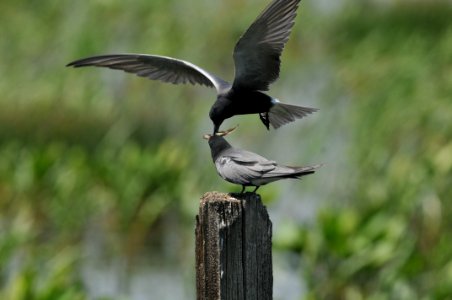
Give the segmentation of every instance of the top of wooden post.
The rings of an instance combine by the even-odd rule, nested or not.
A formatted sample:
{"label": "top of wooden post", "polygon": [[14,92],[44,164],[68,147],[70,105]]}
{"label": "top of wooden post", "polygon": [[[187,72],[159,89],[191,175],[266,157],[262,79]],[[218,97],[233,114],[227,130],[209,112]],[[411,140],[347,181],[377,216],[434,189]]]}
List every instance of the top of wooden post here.
{"label": "top of wooden post", "polygon": [[259,194],[249,192],[243,193],[223,193],[215,191],[211,191],[213,192],[206,192],[202,197],[200,200],[200,205],[202,205],[206,203],[207,202],[220,202],[224,201],[237,202],[235,201],[240,202],[244,200],[257,201],[261,202],[261,198]]}

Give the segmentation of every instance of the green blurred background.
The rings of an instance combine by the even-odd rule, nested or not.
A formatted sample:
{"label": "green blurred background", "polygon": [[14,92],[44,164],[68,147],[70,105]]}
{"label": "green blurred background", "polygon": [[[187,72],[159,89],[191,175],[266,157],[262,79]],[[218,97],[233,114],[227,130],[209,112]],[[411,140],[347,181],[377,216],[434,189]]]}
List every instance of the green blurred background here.
{"label": "green blurred background", "polygon": [[[40,1],[2,0],[0,8],[0,299],[193,299],[195,295],[194,268],[194,221],[199,199],[205,191],[238,191],[239,187],[223,182],[214,170],[208,146],[201,136],[213,129],[207,114],[216,93],[203,87],[175,86],[153,82],[117,71],[88,68],[74,70],[64,67],[67,62],[90,55],[127,52],[160,54],[186,59],[230,80],[233,76],[232,49],[237,39],[268,2],[261,0],[147,0]],[[302,181],[279,182],[259,189],[274,223],[274,299],[452,299],[452,123],[452,6],[450,1],[364,1],[304,0],[291,37],[284,52],[281,79],[272,86],[271,94],[285,102],[321,108],[318,113],[275,131],[266,132],[256,116],[236,117],[222,126],[242,125],[229,139],[233,144],[287,164],[325,163],[322,170]]]}

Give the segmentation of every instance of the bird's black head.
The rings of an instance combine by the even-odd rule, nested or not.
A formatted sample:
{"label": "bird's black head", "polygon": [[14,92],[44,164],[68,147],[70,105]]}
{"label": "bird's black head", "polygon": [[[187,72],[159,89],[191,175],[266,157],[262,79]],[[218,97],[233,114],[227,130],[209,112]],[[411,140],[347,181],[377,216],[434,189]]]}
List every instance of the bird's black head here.
{"label": "bird's black head", "polygon": [[218,133],[220,127],[224,120],[229,118],[235,115],[234,107],[229,99],[229,98],[222,94],[217,97],[217,99],[210,109],[209,116],[212,121],[214,125],[214,134]]}
{"label": "bird's black head", "polygon": [[236,127],[229,129],[225,131],[219,132],[213,135],[207,134],[202,137],[208,141],[211,151],[211,154],[214,161],[215,161],[222,151],[232,147],[225,139],[224,137],[233,131],[238,127],[236,125]]}
{"label": "bird's black head", "polygon": [[212,121],[214,125],[213,135],[216,135],[219,131],[219,129],[224,120],[214,107],[212,107],[212,108],[210,111],[209,116]]}
{"label": "bird's black head", "polygon": [[231,145],[225,140],[223,136],[206,134],[205,136],[204,134],[204,138],[208,140],[209,146],[211,150],[211,155],[214,162],[215,162],[218,157],[220,156],[223,151],[231,147]]}

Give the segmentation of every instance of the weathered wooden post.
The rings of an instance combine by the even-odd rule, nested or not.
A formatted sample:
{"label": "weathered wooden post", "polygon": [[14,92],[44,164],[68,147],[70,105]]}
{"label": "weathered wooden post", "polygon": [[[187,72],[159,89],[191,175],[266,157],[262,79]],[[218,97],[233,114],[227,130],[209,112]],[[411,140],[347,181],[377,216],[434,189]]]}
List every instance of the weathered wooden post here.
{"label": "weathered wooden post", "polygon": [[234,299],[259,300],[272,299],[272,258],[271,247],[272,225],[267,212],[261,201],[260,196],[252,193],[238,194],[227,194],[215,192],[208,192],[201,198],[199,212],[196,224],[196,264],[197,300],[230,300]]}

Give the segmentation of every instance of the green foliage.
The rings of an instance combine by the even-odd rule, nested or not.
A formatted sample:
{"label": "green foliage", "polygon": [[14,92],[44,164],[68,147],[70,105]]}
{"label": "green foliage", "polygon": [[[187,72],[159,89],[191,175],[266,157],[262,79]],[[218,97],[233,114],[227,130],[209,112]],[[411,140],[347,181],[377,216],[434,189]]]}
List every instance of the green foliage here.
{"label": "green foliage", "polygon": [[[236,40],[255,15],[253,8],[261,9],[263,1],[254,1],[245,7],[242,1],[185,1],[161,0],[66,2],[48,0],[44,1],[0,1],[2,37],[0,43],[0,205],[0,299],[89,299],[81,274],[86,234],[98,228],[106,244],[105,249],[131,261],[150,248],[157,249],[159,260],[168,257],[188,269],[192,268],[187,258],[197,204],[192,200],[208,189],[237,190],[234,186],[223,184],[214,171],[199,128],[211,128],[206,118],[211,102],[213,93],[187,87],[173,87],[108,70],[63,68],[69,61],[89,55],[114,52],[154,53],[186,58],[227,78],[232,76],[231,50]],[[324,203],[313,224],[288,226],[275,241],[276,248],[291,249],[300,253],[307,283],[307,299],[447,299],[452,293],[451,227],[452,208],[449,202],[452,191],[452,129],[449,122],[452,111],[452,12],[450,5],[437,1],[428,5],[419,1],[381,8],[364,1],[332,16],[321,15],[304,1],[293,40],[285,49],[283,70],[292,72],[297,85],[307,79],[298,73],[300,59],[307,64],[303,68],[316,67],[318,61],[327,62],[336,86],[341,86],[350,100],[335,106],[347,106],[336,117],[349,119],[349,152],[334,159],[351,161],[348,169],[335,178],[348,188],[347,195]],[[320,121],[334,102],[345,97],[326,93],[317,117]],[[312,126],[310,135],[294,146],[305,149],[318,132]],[[275,195],[273,188],[265,188],[266,200]],[[257,133],[248,133],[247,138],[258,139]],[[173,240],[169,242],[162,239],[170,233]],[[330,146],[326,136],[321,142]]]}
{"label": "green foliage", "polygon": [[[0,265],[5,266],[11,265],[13,277],[8,279],[5,294],[6,299],[67,299],[84,299],[81,286],[75,284],[77,269],[77,260],[81,259],[79,251],[82,236],[95,217],[97,224],[104,224],[107,235],[118,231],[128,243],[118,251],[127,253],[134,252],[144,244],[149,232],[140,228],[153,228],[153,224],[167,212],[169,207],[184,197],[180,183],[182,174],[187,167],[179,148],[168,142],[164,142],[155,149],[130,142],[119,148],[109,145],[100,145],[91,154],[79,146],[69,146],[58,141],[41,146],[25,146],[17,142],[2,145],[0,153],[1,158],[0,173],[1,183],[0,196],[2,209],[0,230],[4,233],[0,240]],[[52,251],[57,251],[58,256],[49,260]],[[64,250],[58,250],[62,247],[67,247],[70,253]]]}
{"label": "green foliage", "polygon": [[[83,300],[87,298],[80,283],[76,277],[74,270],[76,262],[72,259],[76,256],[63,250],[56,256],[42,264],[38,265],[29,256],[28,262],[24,262],[24,268],[15,272],[8,281],[5,288],[0,293],[1,299],[26,299],[49,300]],[[22,257],[28,254],[22,253]]]}
{"label": "green foliage", "polygon": [[[184,42],[188,38],[198,37],[195,31],[185,29],[196,27],[206,29],[202,20],[193,23],[187,12],[197,13],[190,4],[173,1],[135,1],[129,4],[118,1],[63,2],[50,0],[46,1],[2,1],[0,7],[2,34],[0,53],[3,58],[0,62],[0,194],[0,299],[87,299],[86,288],[82,283],[81,269],[89,232],[98,230],[104,240],[103,257],[121,256],[133,270],[133,261],[152,248],[160,253],[159,260],[167,259],[178,265],[186,256],[185,240],[191,240],[191,227],[197,198],[215,178],[211,176],[200,185],[195,165],[201,164],[198,169],[210,169],[205,160],[195,156],[194,141],[205,145],[200,133],[193,136],[194,118],[207,115],[209,102],[199,101],[196,111],[191,103],[198,97],[205,98],[204,94],[196,94],[188,87],[174,87],[157,84],[119,72],[69,69],[64,66],[72,60],[88,55],[110,52],[150,52],[176,56],[189,46],[185,54],[195,62],[201,58],[209,65],[209,58],[201,57],[202,44]],[[166,230],[176,237],[181,250],[165,251],[174,246],[164,245]],[[207,29],[206,35],[218,34]]]}
{"label": "green foliage", "polygon": [[331,33],[330,46],[336,60],[340,78],[351,97],[354,137],[351,151],[357,174],[355,185],[350,192],[351,198],[345,206],[338,206],[336,210],[323,209],[312,227],[300,229],[300,242],[295,248],[301,250],[303,260],[307,266],[305,274],[310,286],[308,299],[445,299],[452,294],[452,286],[450,246],[452,220],[449,200],[452,193],[452,153],[451,144],[452,130],[449,119],[452,112],[452,68],[452,11],[449,6],[436,4],[419,9],[419,4],[411,6],[407,4],[386,10],[373,9],[359,10],[338,21]]}

